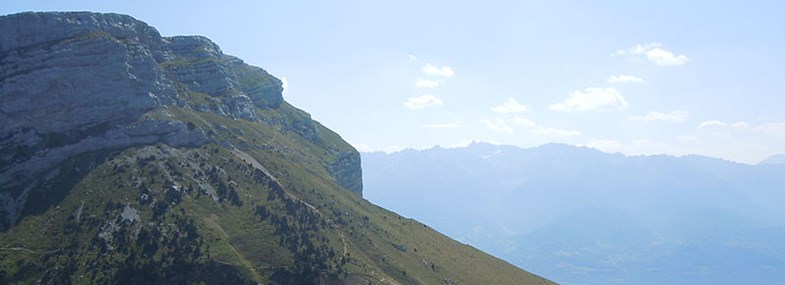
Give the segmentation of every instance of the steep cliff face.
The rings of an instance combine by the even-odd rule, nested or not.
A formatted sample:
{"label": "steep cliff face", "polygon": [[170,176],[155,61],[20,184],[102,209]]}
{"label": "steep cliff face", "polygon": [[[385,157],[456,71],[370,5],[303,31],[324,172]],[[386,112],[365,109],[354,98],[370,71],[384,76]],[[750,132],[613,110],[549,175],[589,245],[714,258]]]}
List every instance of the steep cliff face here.
{"label": "steep cliff face", "polygon": [[125,15],[85,13],[24,13],[0,18],[0,230],[0,284],[509,284],[551,284],[545,280],[441,235],[422,224],[370,204],[361,197],[362,186],[359,154],[339,136],[283,100],[281,81],[259,68],[222,53],[219,47],[205,37],[161,37],[154,28]]}
{"label": "steep cliff face", "polygon": [[[57,164],[81,154],[107,149],[121,149],[129,146],[154,144],[162,142],[175,146],[199,146],[212,140],[202,129],[187,125],[181,120],[161,115],[151,116],[151,111],[172,106],[214,113],[227,117],[255,121],[263,120],[257,109],[281,109],[283,102],[281,81],[260,68],[247,65],[240,59],[223,54],[218,46],[206,38],[198,36],[161,37],[155,29],[126,15],[83,13],[25,13],[3,17],[0,21],[0,93],[3,102],[0,106],[0,172],[0,194],[6,226],[14,223],[21,213],[30,191],[58,174]],[[336,151],[342,162],[326,161],[331,173],[339,173],[338,178],[354,192],[361,193],[361,178],[344,172],[359,171],[359,161],[346,162],[346,154],[353,151],[344,142]],[[319,139],[314,124],[306,113],[286,105],[285,112],[294,119],[269,122],[294,130],[315,143]],[[350,176],[352,181],[344,182]]]}

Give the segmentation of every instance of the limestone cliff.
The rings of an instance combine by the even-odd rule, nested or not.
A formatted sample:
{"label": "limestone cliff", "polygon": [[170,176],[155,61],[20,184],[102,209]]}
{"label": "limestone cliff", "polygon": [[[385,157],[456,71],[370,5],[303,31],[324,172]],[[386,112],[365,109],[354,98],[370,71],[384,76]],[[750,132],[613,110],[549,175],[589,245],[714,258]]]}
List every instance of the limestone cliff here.
{"label": "limestone cliff", "polygon": [[553,284],[548,281],[449,238],[416,221],[407,219],[363,200],[359,153],[336,134],[312,119],[309,114],[283,101],[281,81],[264,71],[225,54],[207,38],[195,36],[162,37],[153,27],[125,15],[86,13],[27,13],[0,17],[0,227],[0,284],[500,284]]}
{"label": "limestone cliff", "polygon": [[[155,28],[126,15],[70,12],[66,13],[24,13],[0,17],[0,139],[0,199],[6,226],[14,223],[22,211],[30,191],[61,173],[58,164],[79,155],[98,151],[161,143],[173,146],[198,146],[210,142],[222,143],[219,139],[203,130],[167,114],[169,106],[213,113],[234,119],[265,122],[302,135],[305,139],[318,144],[321,138],[315,125],[308,114],[284,103],[281,81],[260,68],[248,65],[238,58],[223,54],[218,46],[205,37],[193,36],[162,37]],[[342,186],[361,195],[362,184],[359,171],[359,154],[344,142],[331,150],[340,156],[340,161],[324,161],[325,167]],[[280,110],[274,116],[259,113],[267,109]]]}

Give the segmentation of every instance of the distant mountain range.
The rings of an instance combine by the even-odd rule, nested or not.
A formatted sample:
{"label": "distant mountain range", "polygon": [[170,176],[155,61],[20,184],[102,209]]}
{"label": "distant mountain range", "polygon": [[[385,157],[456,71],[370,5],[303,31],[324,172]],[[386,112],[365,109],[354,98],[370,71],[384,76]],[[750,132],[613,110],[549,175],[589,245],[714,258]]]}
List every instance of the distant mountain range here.
{"label": "distant mountain range", "polygon": [[785,210],[785,164],[776,164],[782,157],[775,157],[757,165],[749,165],[701,156],[628,156],[601,152],[595,149],[558,144],[550,144],[528,149],[479,143],[464,148],[446,149],[438,147],[423,151],[407,150],[395,153],[363,153],[364,196],[373,202],[427,223],[451,236],[564,284],[785,284]]}
{"label": "distant mountain range", "polygon": [[769,157],[758,163],[761,164],[785,164],[785,154],[778,154]]}
{"label": "distant mountain range", "polygon": [[378,207],[362,198],[360,154],[339,136],[284,100],[282,81],[263,70],[223,53],[216,43],[202,36],[162,37],[156,29],[127,15],[80,12],[19,13],[0,17],[0,263],[0,284],[317,284],[344,285],[387,284],[554,284],[547,280],[449,238],[423,224]]}

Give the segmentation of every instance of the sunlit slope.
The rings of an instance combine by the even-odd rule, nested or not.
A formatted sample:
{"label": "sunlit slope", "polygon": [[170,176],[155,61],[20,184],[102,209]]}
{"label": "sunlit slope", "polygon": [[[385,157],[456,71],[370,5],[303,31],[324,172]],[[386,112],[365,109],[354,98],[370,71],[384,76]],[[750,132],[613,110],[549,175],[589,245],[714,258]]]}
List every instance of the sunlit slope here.
{"label": "sunlit slope", "polygon": [[195,36],[161,37],[155,29],[126,15],[81,13],[27,13],[0,17],[1,102],[0,153],[0,284],[547,284],[551,283],[438,233],[420,223],[377,207],[363,199],[359,153],[339,136],[283,100],[281,81],[264,71],[225,54],[207,38]]}
{"label": "sunlit slope", "polygon": [[[217,142],[194,148],[175,148],[162,144],[84,155],[65,162],[62,167],[68,171],[47,187],[54,188],[74,183],[73,189],[59,189],[61,195],[41,197],[36,208],[18,224],[1,236],[2,277],[9,282],[42,280],[46,283],[91,282],[221,282],[231,280],[241,283],[273,282],[290,284],[362,279],[386,284],[552,284],[547,281],[446,237],[423,224],[383,209],[340,187],[319,162],[331,155],[326,149],[342,149],[350,147],[331,131],[319,126],[319,143],[308,142],[298,134],[262,123],[231,119],[204,112],[172,108],[153,115],[179,118],[211,133]],[[285,105],[280,111],[258,110],[265,116],[287,116],[300,111]]]}

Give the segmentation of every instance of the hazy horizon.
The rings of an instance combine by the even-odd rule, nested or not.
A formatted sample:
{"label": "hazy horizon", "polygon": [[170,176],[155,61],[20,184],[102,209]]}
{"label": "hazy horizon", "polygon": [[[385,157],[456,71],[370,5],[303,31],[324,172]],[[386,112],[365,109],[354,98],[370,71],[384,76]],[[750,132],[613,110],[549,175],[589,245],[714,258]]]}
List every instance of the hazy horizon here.
{"label": "hazy horizon", "polygon": [[366,151],[458,145],[474,140],[528,147],[554,142],[588,146],[609,152],[621,152],[629,155],[662,153],[673,155],[696,154],[753,164],[772,155],[785,152],[785,115],[779,107],[785,105],[785,87],[778,81],[785,76],[785,67],[772,63],[783,62],[785,20],[779,14],[784,4],[762,1],[732,3],[667,1],[655,4],[614,1],[591,3],[574,1],[552,2],[492,2],[474,3],[400,1],[393,3],[367,3],[360,1],[258,3],[254,1],[179,4],[174,2],[28,1],[11,0],[0,7],[0,15],[26,11],[83,10],[129,14],[158,28],[162,35],[200,34],[211,38],[226,52],[269,71],[286,82],[285,98],[337,132],[358,149]]}
{"label": "hazy horizon", "polygon": [[357,149],[362,154],[382,153],[389,154],[393,154],[406,151],[424,151],[441,148],[444,149],[456,149],[467,148],[474,144],[488,144],[496,146],[510,146],[525,149],[534,149],[551,144],[560,144],[579,148],[583,147],[609,154],[620,154],[626,157],[647,156],[664,156],[679,157],[698,156],[728,161],[741,164],[750,165],[757,165],[772,157],[778,157],[785,154],[781,153],[776,153],[772,155],[755,162],[751,162],[737,161],[721,157],[691,153],[683,154],[655,153],[628,154],[617,151],[608,151],[588,145],[576,145],[554,142],[549,142],[537,145],[524,147],[515,145],[484,141],[471,141],[452,145],[440,145],[438,144],[433,146],[420,148],[411,147],[386,149],[382,150],[368,149]]}
{"label": "hazy horizon", "polygon": [[785,215],[782,192],[784,164],[747,165],[700,157],[626,157],[585,148],[551,145],[528,149],[480,144],[463,148],[408,151],[391,154],[363,153],[364,197],[374,203],[420,221],[456,239],[563,284],[782,284],[785,253],[781,241],[785,234]]}
{"label": "hazy horizon", "polygon": [[[565,284],[785,284],[785,149],[785,52],[785,2],[662,1],[654,3],[563,1],[261,1],[185,2],[144,0],[131,2],[7,0],[0,7],[0,16],[29,11],[84,11],[125,14],[151,25],[163,36],[203,35],[219,46],[195,37],[161,38],[141,24],[118,15],[54,14],[4,17],[8,35],[0,35],[10,72],[3,84],[9,103],[0,114],[12,120],[6,142],[2,216],[9,224],[2,237],[27,239],[43,224],[42,246],[74,238],[68,250],[38,251],[9,242],[5,250],[23,260],[40,257],[57,263],[25,264],[9,259],[0,279],[34,280],[35,274],[63,270],[64,255],[89,272],[100,262],[88,263],[81,249],[95,249],[82,234],[110,243],[120,224],[157,230],[122,243],[152,249],[162,224],[183,226],[190,216],[207,223],[187,227],[207,233],[205,241],[256,278],[319,280],[329,271],[350,285],[382,273],[372,282],[428,283],[473,283],[510,277],[512,281],[489,281],[484,283],[518,283],[525,270]],[[216,266],[217,279],[234,274]],[[194,244],[189,229],[186,240],[170,244]],[[302,263],[287,265],[289,253]],[[233,265],[218,258],[213,265]],[[530,282],[547,282],[525,274]]]}

